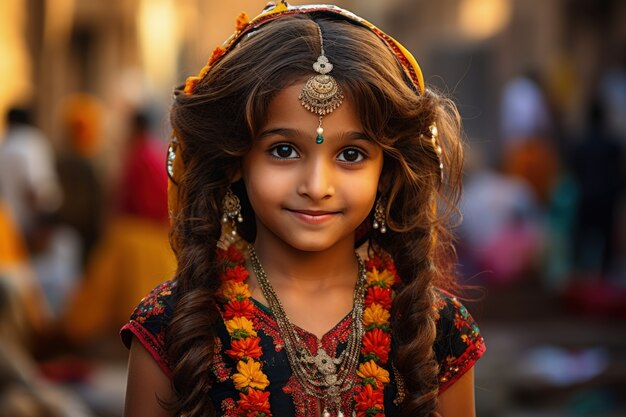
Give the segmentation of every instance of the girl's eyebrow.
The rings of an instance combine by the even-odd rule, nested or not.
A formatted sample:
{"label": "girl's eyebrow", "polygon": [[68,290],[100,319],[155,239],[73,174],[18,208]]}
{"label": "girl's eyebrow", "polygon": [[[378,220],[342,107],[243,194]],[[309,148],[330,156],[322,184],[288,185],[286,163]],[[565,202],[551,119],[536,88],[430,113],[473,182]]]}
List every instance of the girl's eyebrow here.
{"label": "girl's eyebrow", "polygon": [[[310,133],[304,132],[298,129],[282,128],[275,128],[271,129],[265,130],[258,135],[257,139],[262,140],[270,136],[282,136],[289,139],[301,137],[306,137],[310,136],[313,137]],[[372,143],[372,139],[367,136],[364,132],[358,131],[348,131],[346,132],[342,132],[337,138],[342,141],[344,140],[348,141],[353,140],[365,140]]]}

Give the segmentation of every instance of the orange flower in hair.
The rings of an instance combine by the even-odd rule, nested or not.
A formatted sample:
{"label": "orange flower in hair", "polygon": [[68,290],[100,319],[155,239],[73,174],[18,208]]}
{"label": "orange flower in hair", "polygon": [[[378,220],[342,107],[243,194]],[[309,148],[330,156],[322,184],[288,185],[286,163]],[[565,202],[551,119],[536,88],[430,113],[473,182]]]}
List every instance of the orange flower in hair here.
{"label": "orange flower in hair", "polygon": [[236,31],[240,31],[249,23],[250,19],[246,12],[241,12],[239,16],[236,19],[235,25]]}
{"label": "orange flower in hair", "polygon": [[231,349],[225,351],[233,360],[238,360],[243,358],[254,359],[261,357],[262,351],[260,345],[259,346],[260,338],[258,337],[249,337],[244,339],[238,340],[233,340],[231,345]]}

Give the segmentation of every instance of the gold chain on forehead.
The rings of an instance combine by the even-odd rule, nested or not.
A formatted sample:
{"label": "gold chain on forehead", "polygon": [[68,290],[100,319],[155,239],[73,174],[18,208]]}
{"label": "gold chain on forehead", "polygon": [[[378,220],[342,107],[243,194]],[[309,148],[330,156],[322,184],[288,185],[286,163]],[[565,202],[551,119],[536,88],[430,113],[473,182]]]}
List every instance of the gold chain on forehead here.
{"label": "gold chain on forehead", "polygon": [[342,104],[344,98],[343,93],[341,88],[334,78],[328,74],[332,71],[333,66],[325,55],[323,43],[323,38],[320,26],[316,23],[319,35],[320,43],[320,55],[312,67],[317,73],[307,80],[299,97],[302,106],[311,112],[317,115],[319,121],[317,130],[316,143],[321,144],[324,140],[323,134],[322,119],[324,115],[331,113]]}

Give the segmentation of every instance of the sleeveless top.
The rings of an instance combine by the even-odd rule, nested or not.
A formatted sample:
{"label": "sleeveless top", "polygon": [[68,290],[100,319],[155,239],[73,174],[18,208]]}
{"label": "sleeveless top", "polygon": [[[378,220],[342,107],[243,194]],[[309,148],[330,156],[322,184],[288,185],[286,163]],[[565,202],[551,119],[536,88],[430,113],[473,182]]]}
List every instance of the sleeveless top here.
{"label": "sleeveless top", "polygon": [[[440,369],[438,377],[440,395],[473,366],[485,351],[484,341],[475,322],[464,306],[452,295],[442,290],[436,290],[437,336],[433,347]],[[317,399],[306,394],[291,370],[275,318],[270,309],[252,298],[254,306],[253,324],[261,340],[263,371],[269,379],[270,403],[272,415],[283,417],[303,417],[317,414]],[[172,377],[171,365],[168,361],[165,349],[165,331],[172,316],[175,303],[175,284],[168,280],[158,286],[143,299],[132,315],[129,322],[123,326],[120,332],[123,343],[129,348],[133,337],[145,347],[166,375]],[[236,364],[224,351],[228,349],[230,338],[223,321],[218,324],[218,352],[210,365],[213,384],[210,394],[218,416],[235,417],[235,405],[239,395],[230,377]],[[321,344],[330,355],[336,357],[346,348],[351,319],[350,313],[322,337]],[[399,416],[399,410],[394,401],[398,395],[393,370],[387,364],[391,382],[386,385],[384,393],[385,416]],[[318,341],[316,336],[294,325],[300,337],[313,354],[317,349]],[[353,389],[342,394],[342,404],[351,404],[355,393]]]}

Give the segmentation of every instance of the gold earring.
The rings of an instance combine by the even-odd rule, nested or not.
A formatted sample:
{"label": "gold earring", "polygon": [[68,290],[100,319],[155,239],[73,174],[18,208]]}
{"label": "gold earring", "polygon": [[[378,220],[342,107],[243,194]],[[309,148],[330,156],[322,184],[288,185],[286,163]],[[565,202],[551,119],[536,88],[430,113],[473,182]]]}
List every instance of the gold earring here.
{"label": "gold earring", "polygon": [[382,202],[382,198],[379,197],[377,200],[375,205],[374,218],[372,226],[375,229],[379,229],[382,234],[387,233],[386,222],[385,209]]}
{"label": "gold earring", "polygon": [[237,235],[235,219],[237,219],[237,222],[242,223],[243,219],[241,212],[241,206],[239,197],[233,193],[232,189],[229,187],[222,201],[222,223],[226,224],[230,222],[230,226],[231,230],[230,232],[233,237]]}

